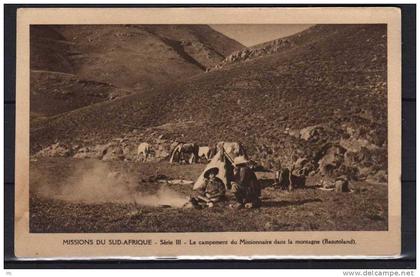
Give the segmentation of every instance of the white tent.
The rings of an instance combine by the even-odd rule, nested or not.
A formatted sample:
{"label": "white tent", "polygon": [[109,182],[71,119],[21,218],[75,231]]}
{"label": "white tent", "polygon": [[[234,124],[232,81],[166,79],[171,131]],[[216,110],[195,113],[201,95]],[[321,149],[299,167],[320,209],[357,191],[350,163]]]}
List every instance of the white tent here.
{"label": "white tent", "polygon": [[233,176],[233,159],[239,156],[246,156],[245,152],[241,144],[237,143],[225,142],[220,142],[217,146],[218,151],[217,151],[216,155],[212,158],[203,171],[194,184],[193,189],[194,190],[201,188],[204,184],[204,174],[208,169],[216,167],[220,170],[216,176],[221,179],[227,188],[230,188],[230,183]]}

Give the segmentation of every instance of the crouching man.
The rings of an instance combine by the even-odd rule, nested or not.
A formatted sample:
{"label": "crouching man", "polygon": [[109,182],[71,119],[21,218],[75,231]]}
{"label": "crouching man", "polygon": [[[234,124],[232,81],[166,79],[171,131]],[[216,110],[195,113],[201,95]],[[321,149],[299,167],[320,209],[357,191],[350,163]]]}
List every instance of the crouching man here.
{"label": "crouching man", "polygon": [[236,203],[229,206],[238,209],[243,207],[248,208],[255,208],[260,206],[261,204],[260,198],[261,194],[261,189],[259,183],[255,174],[251,168],[247,164],[249,163],[244,157],[240,156],[234,159],[235,168],[234,171],[234,176],[231,190],[234,195],[236,199]]}
{"label": "crouching man", "polygon": [[196,191],[196,194],[191,197],[190,200],[194,207],[204,207],[206,206],[210,208],[214,206],[214,203],[223,201],[225,198],[225,194],[226,190],[223,181],[216,176],[220,170],[216,167],[208,169],[204,174],[205,183],[203,187]]}

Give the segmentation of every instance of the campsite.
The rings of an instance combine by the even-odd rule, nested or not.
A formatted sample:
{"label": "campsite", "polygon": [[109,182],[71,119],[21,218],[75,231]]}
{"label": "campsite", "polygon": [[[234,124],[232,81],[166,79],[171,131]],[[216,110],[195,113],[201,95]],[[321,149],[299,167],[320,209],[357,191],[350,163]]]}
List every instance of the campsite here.
{"label": "campsite", "polygon": [[[353,185],[354,192],[349,194],[330,192],[316,189],[312,186],[317,183],[308,184],[308,188],[289,193],[268,187],[263,190],[262,207],[258,209],[232,210],[225,206],[199,210],[190,208],[181,208],[166,206],[136,206],[129,202],[116,203],[102,202],[98,199],[84,199],[78,202],[75,195],[60,199],[60,196],[43,198],[42,193],[31,194],[31,208],[30,227],[33,232],[164,232],[181,232],[278,231],[385,230],[387,225],[387,191],[386,186],[361,182]],[[181,203],[191,192],[191,185],[173,185],[163,184],[153,179],[156,173],[176,179],[196,179],[203,169],[205,164],[179,165],[172,165],[167,162],[132,164],[121,162],[110,162],[96,161],[100,163],[107,163],[115,170],[123,168],[132,172],[140,179],[139,189],[151,195],[162,187],[181,195]],[[31,163],[31,178],[33,187],[42,186],[36,175],[42,174],[42,180],[53,186],[60,186],[67,176],[77,167],[89,168],[89,160],[70,160],[63,158],[51,158]],[[68,191],[74,194],[90,192]],[[266,176],[262,173],[257,176],[267,178],[272,176]],[[55,191],[49,187],[49,193]],[[95,197],[100,197],[96,191]],[[152,181],[147,180],[150,175]]]}
{"label": "campsite", "polygon": [[[387,73],[386,26],[381,24],[355,25],[309,25],[299,32],[248,47],[205,25],[164,26],[128,25],[90,26],[34,26],[31,35],[31,84],[30,159],[30,230],[35,233],[112,232],[350,231],[388,230]],[[231,210],[229,204],[235,200],[230,187],[235,157],[244,157],[257,178],[261,191],[261,206]],[[187,205],[190,197],[203,181],[205,170],[216,163],[218,169],[217,177],[226,185],[226,200],[211,207],[198,209]]]}

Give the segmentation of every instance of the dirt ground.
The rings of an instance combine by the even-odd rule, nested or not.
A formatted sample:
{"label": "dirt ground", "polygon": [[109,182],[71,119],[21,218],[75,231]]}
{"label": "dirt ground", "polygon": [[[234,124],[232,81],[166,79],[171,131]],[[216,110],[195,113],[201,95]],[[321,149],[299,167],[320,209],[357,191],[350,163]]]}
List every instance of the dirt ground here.
{"label": "dirt ground", "polygon": [[[258,209],[231,210],[227,204],[234,199],[229,193],[227,202],[213,208],[199,210],[191,208],[181,208],[179,204],[183,202],[192,191],[192,185],[188,184],[171,185],[157,179],[174,179],[195,180],[204,168],[205,164],[183,165],[173,165],[166,162],[150,163],[110,162],[64,158],[50,158],[31,161],[30,176],[30,231],[35,233],[40,232],[64,233],[69,232],[180,232],[263,231],[358,231],[388,230],[388,221],[387,186],[359,182],[351,184],[352,193],[341,193],[319,190],[317,180],[308,179],[306,188],[290,192],[280,191],[269,186],[271,175],[266,173],[256,174],[266,186],[262,193],[262,207]],[[113,183],[114,178],[129,180],[125,182]],[[126,190],[123,184],[129,183]],[[137,199],[135,205],[133,199]]]}

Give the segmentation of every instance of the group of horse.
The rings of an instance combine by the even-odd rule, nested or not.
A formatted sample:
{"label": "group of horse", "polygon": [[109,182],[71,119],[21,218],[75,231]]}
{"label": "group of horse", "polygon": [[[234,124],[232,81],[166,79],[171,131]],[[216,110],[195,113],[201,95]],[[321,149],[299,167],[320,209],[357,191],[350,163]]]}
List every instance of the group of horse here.
{"label": "group of horse", "polygon": [[[169,162],[172,163],[187,163],[189,164],[196,163],[202,160],[209,161],[217,152],[217,146],[200,146],[195,143],[184,143],[180,142],[178,143],[174,143],[171,147]],[[146,142],[139,143],[137,150],[137,160],[139,161],[146,162],[154,153],[152,145]]]}

